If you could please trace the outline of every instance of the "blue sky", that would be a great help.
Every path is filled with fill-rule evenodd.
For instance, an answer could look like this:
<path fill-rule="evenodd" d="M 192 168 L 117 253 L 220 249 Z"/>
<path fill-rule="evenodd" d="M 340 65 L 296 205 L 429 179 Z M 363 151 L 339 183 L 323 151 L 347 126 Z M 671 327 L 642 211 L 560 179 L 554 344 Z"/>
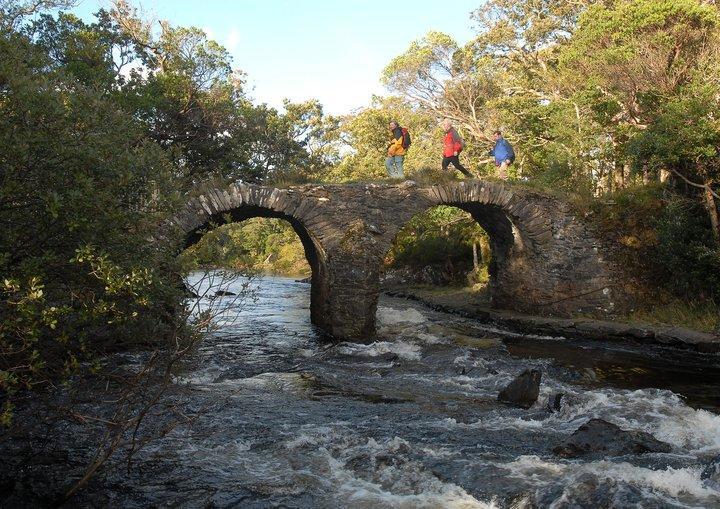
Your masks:
<path fill-rule="evenodd" d="M 234 58 L 233 65 L 247 73 L 249 96 L 278 108 L 285 97 L 295 101 L 318 98 L 329 113 L 340 114 L 368 104 L 372 94 L 382 94 L 384 90 L 379 82 L 380 72 L 389 61 L 430 30 L 438 30 L 449 34 L 461 43 L 469 42 L 474 33 L 470 14 L 483 0 L 412 0 L 406 1 L 348 0 L 144 0 L 133 4 L 141 6 L 148 16 L 168 20 L 175 25 L 200 27 L 229 50 Z M 109 5 L 103 0 L 81 0 L 73 11 L 85 19 L 91 19 L 91 13 Z"/>

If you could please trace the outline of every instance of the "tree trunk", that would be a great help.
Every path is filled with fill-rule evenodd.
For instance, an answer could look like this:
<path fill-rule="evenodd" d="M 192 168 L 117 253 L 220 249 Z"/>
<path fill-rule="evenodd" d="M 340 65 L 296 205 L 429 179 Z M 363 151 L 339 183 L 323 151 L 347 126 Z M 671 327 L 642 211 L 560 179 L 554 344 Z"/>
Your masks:
<path fill-rule="evenodd" d="M 709 216 L 712 229 L 716 244 L 720 245 L 720 220 L 715 199 L 711 191 L 710 183 L 705 181 L 705 187 L 703 191 L 704 199 L 704 204 Z"/>
<path fill-rule="evenodd" d="M 616 191 L 625 188 L 625 172 L 626 164 L 622 164 L 618 162 L 615 165 L 613 177 L 614 177 L 614 182 L 615 186 L 614 187 Z"/>
<path fill-rule="evenodd" d="M 473 263 L 474 271 L 476 272 L 479 270 L 478 255 L 477 243 L 475 242 L 474 241 L 472 246 L 473 252 Z"/>
<path fill-rule="evenodd" d="M 630 163 L 631 162 L 627 162 L 623 163 L 623 188 L 627 185 L 630 180 L 632 167 Z"/>

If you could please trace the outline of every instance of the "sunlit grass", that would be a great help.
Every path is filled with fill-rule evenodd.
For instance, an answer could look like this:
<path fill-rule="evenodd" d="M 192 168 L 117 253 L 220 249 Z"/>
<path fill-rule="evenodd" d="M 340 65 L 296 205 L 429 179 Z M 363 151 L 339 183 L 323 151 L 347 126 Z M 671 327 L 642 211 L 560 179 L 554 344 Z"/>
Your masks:
<path fill-rule="evenodd" d="M 628 318 L 632 321 L 660 325 L 664 325 L 689 328 L 702 331 L 709 332 L 717 330 L 720 325 L 720 306 L 713 302 L 687 302 L 679 300 L 675 300 L 668 303 L 663 303 L 633 312 Z"/>

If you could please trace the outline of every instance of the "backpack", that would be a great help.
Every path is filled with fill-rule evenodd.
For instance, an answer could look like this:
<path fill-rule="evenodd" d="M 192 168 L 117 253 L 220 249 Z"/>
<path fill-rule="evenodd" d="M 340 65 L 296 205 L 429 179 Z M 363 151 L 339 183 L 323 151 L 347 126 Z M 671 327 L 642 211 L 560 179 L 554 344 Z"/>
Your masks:
<path fill-rule="evenodd" d="M 403 127 L 402 129 L 401 127 L 402 135 L 402 146 L 404 149 L 408 149 L 410 147 L 411 143 L 411 138 L 408 129 Z"/>
<path fill-rule="evenodd" d="M 464 148 L 465 144 L 464 140 L 457 130 L 456 129 L 455 133 L 460 144 L 460 148 L 458 151 L 459 154 Z"/>

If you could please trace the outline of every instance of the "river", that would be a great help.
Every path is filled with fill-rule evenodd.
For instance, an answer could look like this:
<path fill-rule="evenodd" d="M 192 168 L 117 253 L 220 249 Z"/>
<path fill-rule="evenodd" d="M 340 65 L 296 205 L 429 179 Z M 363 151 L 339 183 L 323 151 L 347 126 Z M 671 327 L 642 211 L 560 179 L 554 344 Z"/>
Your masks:
<path fill-rule="evenodd" d="M 253 282 L 255 298 L 235 305 L 232 297 L 223 297 L 231 306 L 217 318 L 219 327 L 201 346 L 192 369 L 180 374 L 177 383 L 187 389 L 188 407 L 203 410 L 191 426 L 179 427 L 140 451 L 131 470 L 99 476 L 70 506 L 148 507 L 343 508 L 720 507 L 720 485 L 702 474 L 709 461 L 720 453 L 720 364 L 719 357 L 629 344 L 570 341 L 513 334 L 472 320 L 438 312 L 414 302 L 382 296 L 378 310 L 379 340 L 371 345 L 327 342 L 309 322 L 309 285 L 286 278 L 264 277 Z M 591 417 L 600 417 L 627 429 L 642 430 L 673 446 L 671 453 L 626 456 L 602 460 L 566 460 L 554 456 L 550 450 Z M 539 401 L 527 411 L 497 403 L 497 392 L 527 367 L 543 370 Z M 565 403 L 557 413 L 547 410 L 547 400 L 556 393 L 565 393 Z M 225 290 L 240 292 L 239 280 Z"/>

